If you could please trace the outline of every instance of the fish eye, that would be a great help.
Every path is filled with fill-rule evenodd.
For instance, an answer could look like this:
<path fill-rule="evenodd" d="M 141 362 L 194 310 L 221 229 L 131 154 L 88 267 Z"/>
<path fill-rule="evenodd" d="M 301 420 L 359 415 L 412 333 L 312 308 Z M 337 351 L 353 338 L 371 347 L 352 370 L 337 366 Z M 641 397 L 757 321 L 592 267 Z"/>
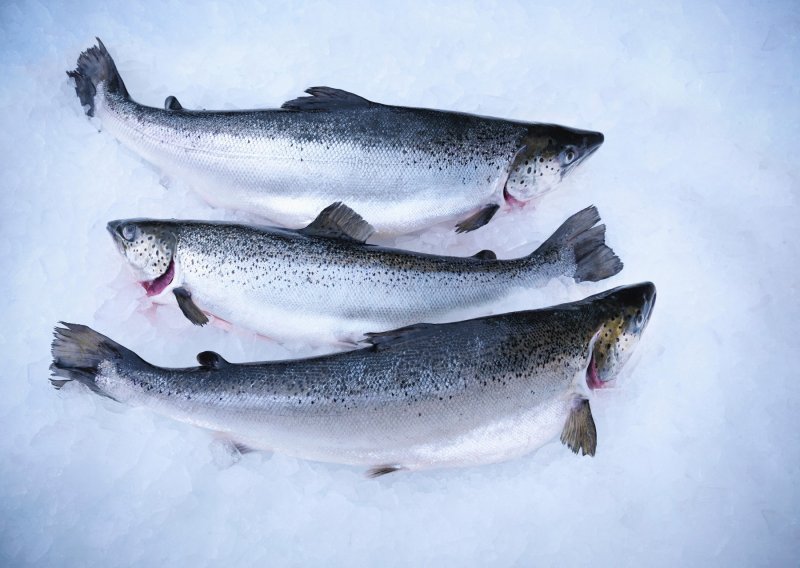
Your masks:
<path fill-rule="evenodd" d="M 134 240 L 137 234 L 137 228 L 133 225 L 128 224 L 120 227 L 120 233 L 122 237 L 126 240 L 130 241 Z"/>
<path fill-rule="evenodd" d="M 565 162 L 568 164 L 572 162 L 575 159 L 576 155 L 575 151 L 571 149 L 568 149 L 565 154 Z"/>

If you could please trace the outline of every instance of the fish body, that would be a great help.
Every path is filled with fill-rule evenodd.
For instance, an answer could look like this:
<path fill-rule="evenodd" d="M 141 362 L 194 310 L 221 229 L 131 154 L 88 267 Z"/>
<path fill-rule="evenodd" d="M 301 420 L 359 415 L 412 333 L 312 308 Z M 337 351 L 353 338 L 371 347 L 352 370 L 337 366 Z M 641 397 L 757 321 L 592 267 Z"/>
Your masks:
<path fill-rule="evenodd" d="M 298 231 L 276 228 L 194 221 L 124 220 L 108 223 L 109 232 L 149 293 L 157 302 L 177 302 L 191 322 L 206 323 L 204 312 L 278 340 L 302 340 L 307 342 L 356 343 L 366 331 L 383 331 L 422 321 L 436 322 L 451 321 L 458 310 L 477 309 L 485 314 L 515 290 L 538 287 L 559 276 L 596 282 L 620 271 L 623 265 L 604 241 L 604 228 L 594 206 L 573 215 L 537 250 L 521 259 L 499 260 L 489 250 L 468 258 L 431 255 L 368 245 L 361 240 L 373 230 L 354 212 L 340 203 L 327 208 L 310 226 Z"/>
<path fill-rule="evenodd" d="M 171 96 L 163 109 L 140 105 L 130 97 L 110 55 L 100 42 L 80 55 L 77 69 L 68 74 L 75 79 L 77 94 L 91 116 L 99 117 L 104 127 L 124 144 L 169 175 L 183 178 L 212 205 L 250 212 L 289 228 L 303 228 L 327 205 L 340 200 L 361 213 L 381 234 L 406 233 L 446 221 L 456 222 L 459 231 L 473 230 L 487 223 L 500 207 L 523 203 L 547 192 L 603 143 L 603 134 L 553 125 L 512 121 L 454 112 L 383 105 L 342 90 L 320 87 L 309 89 L 310 96 L 287 102 L 279 109 L 232 111 L 194 111 L 185 109 Z"/>
<path fill-rule="evenodd" d="M 76 380 L 102 395 L 219 432 L 240 446 L 274 451 L 306 459 L 367 466 L 374 476 L 392 471 L 476 465 L 509 459 L 536 449 L 561 432 L 561 440 L 575 452 L 594 455 L 597 437 L 588 399 L 590 391 L 615 377 L 647 325 L 655 299 L 655 286 L 647 283 L 616 289 L 576 302 L 541 310 L 518 312 L 447 324 L 421 324 L 371 336 L 372 345 L 364 349 L 299 360 L 243 364 L 229 363 L 211 351 L 198 354 L 199 367 L 172 369 L 153 366 L 120 345 L 86 327 L 72 324 L 57 329 L 53 349 L 54 387 Z"/>

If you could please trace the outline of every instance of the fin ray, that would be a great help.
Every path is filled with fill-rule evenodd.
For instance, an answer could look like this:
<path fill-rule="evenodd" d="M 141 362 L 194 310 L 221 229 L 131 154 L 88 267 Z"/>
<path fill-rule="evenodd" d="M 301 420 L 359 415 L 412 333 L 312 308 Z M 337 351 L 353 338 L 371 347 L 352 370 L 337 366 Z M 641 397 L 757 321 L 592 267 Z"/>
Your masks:
<path fill-rule="evenodd" d="M 369 108 L 378 105 L 353 93 L 344 90 L 322 86 L 318 87 L 312 87 L 305 90 L 310 96 L 300 97 L 286 102 L 280 107 L 285 110 L 298 111 L 324 112 L 358 108 Z"/>
<path fill-rule="evenodd" d="M 343 239 L 363 244 L 374 232 L 374 228 L 352 209 L 340 202 L 335 202 L 324 209 L 311 224 L 298 232 L 311 236 Z"/>
<path fill-rule="evenodd" d="M 540 246 L 529 257 L 547 257 L 551 255 L 566 255 L 575 261 L 575 273 L 570 275 L 578 282 L 589 281 L 596 282 L 615 275 L 622 270 L 623 264 L 611 248 L 605 244 L 605 225 L 596 225 L 600 220 L 599 212 L 595 206 L 590 206 L 571 216 Z"/>
<path fill-rule="evenodd" d="M 183 110 L 183 107 L 175 96 L 168 96 L 165 100 L 165 110 L 172 111 L 178 111 Z"/>
<path fill-rule="evenodd" d="M 129 99 L 127 90 L 117 70 L 114 62 L 101 40 L 97 38 L 97 46 L 93 46 L 81 53 L 78 59 L 76 69 L 67 72 L 67 75 L 75 81 L 75 91 L 88 116 L 94 116 L 95 108 L 94 100 L 97 90 L 97 86 L 104 81 L 106 92 L 118 92 L 123 98 Z"/>
<path fill-rule="evenodd" d="M 102 362 L 125 362 L 129 364 L 143 364 L 142 360 L 130 350 L 86 326 L 72 323 L 60 322 L 63 327 L 55 327 L 51 350 L 53 361 L 49 368 L 54 375 L 50 379 L 51 385 L 58 390 L 70 381 L 80 382 L 99 395 L 116 400 L 99 386 L 96 381 Z"/>
<path fill-rule="evenodd" d="M 384 465 L 382 466 L 377 466 L 369 469 L 366 473 L 367 477 L 374 479 L 397 471 L 403 470 L 404 468 L 400 466 L 396 465 Z"/>
<path fill-rule="evenodd" d="M 460 222 L 456 226 L 456 232 L 461 233 L 473 231 L 487 224 L 494 216 L 500 207 L 499 204 L 494 203 L 485 205 L 476 213 Z"/>
<path fill-rule="evenodd" d="M 579 396 L 574 399 L 573 405 L 561 434 L 561 442 L 567 446 L 573 453 L 577 454 L 581 451 L 583 455 L 595 456 L 597 441 L 597 434 L 588 399 Z"/>
<path fill-rule="evenodd" d="M 399 346 L 412 340 L 418 339 L 428 334 L 433 330 L 438 327 L 438 324 L 420 323 L 393 330 L 382 332 L 369 332 L 364 334 L 366 338 L 362 341 L 369 344 L 377 351 Z"/>
<path fill-rule="evenodd" d="M 182 287 L 172 289 L 179 307 L 186 318 L 192 323 L 196 325 L 202 326 L 208 323 L 208 318 L 193 301 L 190 292 Z"/>

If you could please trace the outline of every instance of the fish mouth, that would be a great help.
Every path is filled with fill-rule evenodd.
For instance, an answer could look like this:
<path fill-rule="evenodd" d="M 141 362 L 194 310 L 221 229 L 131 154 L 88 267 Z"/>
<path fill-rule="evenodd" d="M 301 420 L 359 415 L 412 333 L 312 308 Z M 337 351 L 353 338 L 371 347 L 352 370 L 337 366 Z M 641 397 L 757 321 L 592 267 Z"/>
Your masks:
<path fill-rule="evenodd" d="M 155 296 L 161 293 L 172 283 L 175 273 L 175 269 L 174 260 L 171 260 L 166 271 L 160 276 L 150 281 L 142 281 L 140 283 L 145 290 L 148 297 L 151 296 Z"/>
<path fill-rule="evenodd" d="M 578 162 L 584 161 L 592 155 L 599 149 L 603 142 L 603 135 L 599 133 L 600 141 L 595 144 L 588 145 L 583 155 Z"/>
<path fill-rule="evenodd" d="M 585 138 L 586 154 L 587 156 L 596 151 L 604 142 L 604 135 L 600 132 L 589 132 Z"/>
<path fill-rule="evenodd" d="M 124 254 L 124 248 L 121 235 L 119 229 L 125 221 L 122 220 L 117 220 L 108 222 L 106 227 L 112 238 L 117 248 L 120 253 Z"/>

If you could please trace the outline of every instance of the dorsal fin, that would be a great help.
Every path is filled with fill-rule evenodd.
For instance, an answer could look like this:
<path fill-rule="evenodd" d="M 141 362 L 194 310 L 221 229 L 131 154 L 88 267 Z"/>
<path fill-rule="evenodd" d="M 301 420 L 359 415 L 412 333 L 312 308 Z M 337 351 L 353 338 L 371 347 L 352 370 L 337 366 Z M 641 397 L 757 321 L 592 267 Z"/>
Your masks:
<path fill-rule="evenodd" d="M 486 249 L 487 250 L 482 250 L 475 254 L 472 258 L 484 260 L 497 260 L 497 255 L 493 251 Z"/>
<path fill-rule="evenodd" d="M 201 367 L 212 369 L 219 369 L 231 364 L 217 353 L 212 351 L 205 351 L 197 354 L 197 360 Z"/>
<path fill-rule="evenodd" d="M 337 110 L 359 108 L 367 108 L 378 105 L 364 98 L 344 90 L 321 86 L 323 87 L 312 87 L 305 90 L 305 92 L 312 96 L 301 97 L 285 102 L 281 107 L 282 109 L 296 111 L 333 111 Z"/>
<path fill-rule="evenodd" d="M 360 243 L 364 243 L 374 232 L 374 228 L 349 207 L 340 202 L 335 202 L 323 210 L 313 222 L 298 232 L 311 236 L 343 239 Z"/>
<path fill-rule="evenodd" d="M 181 105 L 176 97 L 172 96 L 168 96 L 165 101 L 165 110 L 177 111 L 183 109 L 182 105 Z"/>
<path fill-rule="evenodd" d="M 412 340 L 418 339 L 430 333 L 438 324 L 420 323 L 389 331 L 373 333 L 366 333 L 363 342 L 368 343 L 377 351 L 397 347 Z"/>

